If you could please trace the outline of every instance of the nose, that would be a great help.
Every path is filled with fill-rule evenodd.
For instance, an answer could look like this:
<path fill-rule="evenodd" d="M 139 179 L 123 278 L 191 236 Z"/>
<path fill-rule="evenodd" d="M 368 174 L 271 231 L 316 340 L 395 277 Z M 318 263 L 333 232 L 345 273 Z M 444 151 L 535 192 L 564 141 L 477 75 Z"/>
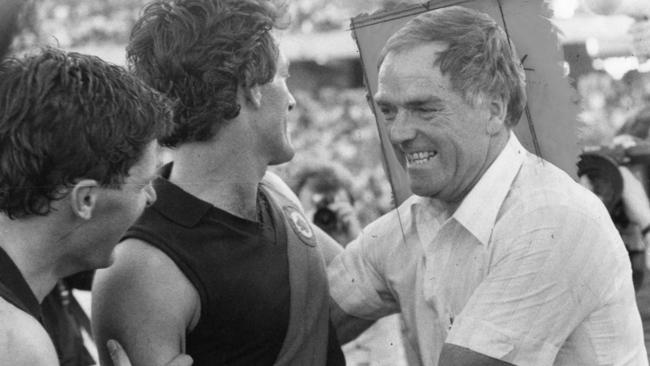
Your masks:
<path fill-rule="evenodd" d="M 157 198 L 157 195 L 155 190 L 152 184 L 150 184 L 145 188 L 146 200 L 146 206 L 150 206 L 154 204 Z"/>
<path fill-rule="evenodd" d="M 416 133 L 411 124 L 410 118 L 411 117 L 408 111 L 400 110 L 396 113 L 394 120 L 389 126 L 389 138 L 393 144 L 401 144 L 415 138 Z"/>

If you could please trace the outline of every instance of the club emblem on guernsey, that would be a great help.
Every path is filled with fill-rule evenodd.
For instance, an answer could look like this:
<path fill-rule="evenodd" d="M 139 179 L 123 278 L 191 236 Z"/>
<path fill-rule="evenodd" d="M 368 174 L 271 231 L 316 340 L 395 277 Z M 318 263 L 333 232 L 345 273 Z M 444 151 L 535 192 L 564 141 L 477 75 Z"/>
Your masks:
<path fill-rule="evenodd" d="M 316 244 L 314 232 L 311 227 L 309 223 L 302 213 L 295 208 L 290 206 L 285 206 L 283 209 L 291 226 L 293 230 L 300 238 L 304 243 L 310 246 L 315 246 Z"/>

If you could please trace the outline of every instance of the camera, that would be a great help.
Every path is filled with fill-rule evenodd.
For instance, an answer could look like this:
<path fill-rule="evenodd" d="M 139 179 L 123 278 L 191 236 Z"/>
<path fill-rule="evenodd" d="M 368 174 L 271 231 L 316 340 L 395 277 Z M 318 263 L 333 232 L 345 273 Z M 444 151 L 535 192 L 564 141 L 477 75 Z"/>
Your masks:
<path fill-rule="evenodd" d="M 316 208 L 312 221 L 316 225 L 327 233 L 331 233 L 335 231 L 338 227 L 338 218 L 336 212 L 332 211 L 328 206 L 334 202 L 334 197 L 331 195 L 323 195 L 323 197 L 315 204 Z"/>
<path fill-rule="evenodd" d="M 646 170 L 650 163 L 650 143 L 643 141 L 638 141 L 633 145 L 628 147 L 620 146 L 597 146 L 585 148 L 578 163 L 578 176 L 586 175 L 592 183 L 593 192 L 600 197 L 608 210 L 614 222 L 623 226 L 627 225 L 628 221 L 624 214 L 622 207 L 621 196 L 623 189 L 623 179 L 618 167 L 621 166 L 629 166 L 642 165 Z"/>

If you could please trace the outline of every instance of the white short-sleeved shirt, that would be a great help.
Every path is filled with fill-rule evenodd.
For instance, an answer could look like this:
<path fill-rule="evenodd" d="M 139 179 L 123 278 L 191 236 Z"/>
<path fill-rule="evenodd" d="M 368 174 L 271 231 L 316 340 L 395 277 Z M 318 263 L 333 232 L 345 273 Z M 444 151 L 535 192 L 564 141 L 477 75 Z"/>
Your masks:
<path fill-rule="evenodd" d="M 433 199 L 413 196 L 399 207 L 371 224 L 329 266 L 329 277 L 332 296 L 343 310 L 354 316 L 372 319 L 402 311 L 407 330 L 407 339 L 413 352 L 408 358 L 429 366 L 437 365 L 443 343 L 451 343 L 518 365 L 648 365 L 641 322 L 631 278 L 631 266 L 623 243 L 600 200 L 553 165 L 527 152 L 512 134 L 507 146 L 451 216 L 442 203 Z"/>

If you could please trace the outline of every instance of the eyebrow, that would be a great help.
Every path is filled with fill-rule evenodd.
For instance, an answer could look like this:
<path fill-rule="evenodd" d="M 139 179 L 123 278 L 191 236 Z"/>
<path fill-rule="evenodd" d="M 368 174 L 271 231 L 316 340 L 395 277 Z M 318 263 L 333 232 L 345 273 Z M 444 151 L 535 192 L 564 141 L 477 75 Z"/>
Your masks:
<path fill-rule="evenodd" d="M 443 100 L 435 96 L 429 96 L 424 96 L 418 97 L 418 96 L 408 99 L 403 105 L 407 107 L 416 107 L 429 104 L 438 104 L 443 102 Z M 382 95 L 377 95 L 374 99 L 377 105 L 382 105 L 386 106 L 396 104 L 382 99 Z M 396 103 L 401 104 L 403 103 Z"/>
<path fill-rule="evenodd" d="M 433 104 L 438 104 L 442 102 L 443 101 L 439 98 L 435 97 L 426 97 L 428 98 L 421 99 L 417 99 L 408 101 L 405 105 L 408 107 L 419 107 L 424 105 Z"/>

